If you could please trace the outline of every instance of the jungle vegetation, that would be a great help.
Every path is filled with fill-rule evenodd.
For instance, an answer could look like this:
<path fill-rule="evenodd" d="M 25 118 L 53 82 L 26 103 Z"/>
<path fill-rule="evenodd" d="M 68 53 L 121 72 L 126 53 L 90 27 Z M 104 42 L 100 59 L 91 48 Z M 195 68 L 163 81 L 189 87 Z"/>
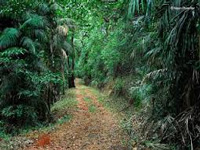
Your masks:
<path fill-rule="evenodd" d="M 146 108 L 152 112 L 147 115 L 148 120 L 143 129 L 150 130 L 147 137 L 148 140 L 156 140 L 162 143 L 166 143 L 174 145 L 175 149 L 197 149 L 200 145 L 200 62 L 200 49 L 199 45 L 200 35 L 200 4 L 199 0 L 132 0 L 104 1 L 98 0 L 94 1 L 84 0 L 0 0 L 0 129 L 6 133 L 12 133 L 25 126 L 37 126 L 38 123 L 51 122 L 51 107 L 53 103 L 59 100 L 62 94 L 69 88 L 75 87 L 74 81 L 75 77 L 84 79 L 85 84 L 104 89 L 107 85 L 111 85 L 113 95 L 125 97 L 129 101 L 133 100 L 132 104 L 142 112 Z"/>

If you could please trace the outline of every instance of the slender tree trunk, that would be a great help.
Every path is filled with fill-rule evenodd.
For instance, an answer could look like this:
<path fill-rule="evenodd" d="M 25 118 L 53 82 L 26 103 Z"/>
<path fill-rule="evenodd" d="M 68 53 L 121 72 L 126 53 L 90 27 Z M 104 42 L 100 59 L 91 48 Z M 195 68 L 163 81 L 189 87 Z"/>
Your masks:
<path fill-rule="evenodd" d="M 71 66 L 70 75 L 68 79 L 69 88 L 75 88 L 75 77 L 74 73 L 75 61 L 75 56 L 74 41 L 74 34 L 73 32 L 71 40 L 72 48 L 72 55 L 71 60 L 72 58 Z"/>

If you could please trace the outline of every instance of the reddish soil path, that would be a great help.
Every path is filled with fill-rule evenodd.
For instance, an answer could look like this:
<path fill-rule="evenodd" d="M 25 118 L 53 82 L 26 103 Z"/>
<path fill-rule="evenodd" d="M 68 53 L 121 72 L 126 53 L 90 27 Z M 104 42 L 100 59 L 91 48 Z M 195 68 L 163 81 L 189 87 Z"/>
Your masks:
<path fill-rule="evenodd" d="M 27 150 L 85 150 L 128 150 L 124 145 L 123 147 L 122 141 L 126 139 L 126 137 L 120 128 L 118 119 L 108 110 L 104 108 L 102 104 L 98 100 L 97 96 L 92 92 L 90 88 L 80 84 L 80 80 L 76 80 L 76 98 L 78 102 L 78 107 L 73 114 L 73 118 L 68 122 L 64 123 L 57 128 L 46 135 L 43 138 L 42 144 L 46 145 L 42 147 L 36 144 L 31 147 L 25 149 Z"/>

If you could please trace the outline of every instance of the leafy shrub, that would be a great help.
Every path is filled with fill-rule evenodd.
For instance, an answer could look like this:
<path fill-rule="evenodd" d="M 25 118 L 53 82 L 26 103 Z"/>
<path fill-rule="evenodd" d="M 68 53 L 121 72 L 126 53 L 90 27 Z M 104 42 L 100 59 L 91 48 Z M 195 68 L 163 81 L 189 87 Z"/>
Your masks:
<path fill-rule="evenodd" d="M 56 45 L 55 43 L 63 37 L 61 34 L 53 35 L 57 27 L 57 21 L 56 10 L 52 8 L 53 3 L 48 3 L 36 1 L 18 0 L 11 0 L 9 1 L 1 1 L 2 5 L 0 5 L 1 12 L 0 15 L 0 19 L 2 19 L 3 24 L 0 23 L 0 100 L 1 98 L 0 107 L 0 120 L 4 123 L 5 131 L 12 132 L 16 129 L 18 130 L 24 126 L 35 125 L 39 122 L 43 121 L 50 120 L 50 110 L 52 103 L 59 99 L 61 93 L 67 84 L 65 77 L 68 75 L 66 71 L 66 65 L 62 54 L 61 57 L 61 47 L 64 54 L 68 46 L 65 40 L 62 45 Z M 51 46 L 54 50 L 50 50 Z"/>

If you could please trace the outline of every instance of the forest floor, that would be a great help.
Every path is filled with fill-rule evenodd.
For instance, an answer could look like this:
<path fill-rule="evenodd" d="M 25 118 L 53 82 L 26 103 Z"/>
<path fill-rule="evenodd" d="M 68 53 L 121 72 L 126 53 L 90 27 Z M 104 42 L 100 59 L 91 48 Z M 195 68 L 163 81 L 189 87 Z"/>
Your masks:
<path fill-rule="evenodd" d="M 77 102 L 76 108 L 70 110 L 72 118 L 68 121 L 58 125 L 54 129 L 41 133 L 36 131 L 28 135 L 33 138 L 33 142 L 28 146 L 22 149 L 29 150 L 126 150 L 128 149 L 127 145 L 128 137 L 126 133 L 123 130 L 120 125 L 120 117 L 118 113 L 114 113 L 107 108 L 99 101 L 103 98 L 97 94 L 93 88 L 85 86 L 81 83 L 81 80 L 77 79 L 76 82 L 76 87 L 73 91 Z M 57 114 L 57 118 L 62 116 L 65 115 L 66 111 L 60 113 L 62 114 Z M 37 137 L 36 140 L 32 137 Z"/>

